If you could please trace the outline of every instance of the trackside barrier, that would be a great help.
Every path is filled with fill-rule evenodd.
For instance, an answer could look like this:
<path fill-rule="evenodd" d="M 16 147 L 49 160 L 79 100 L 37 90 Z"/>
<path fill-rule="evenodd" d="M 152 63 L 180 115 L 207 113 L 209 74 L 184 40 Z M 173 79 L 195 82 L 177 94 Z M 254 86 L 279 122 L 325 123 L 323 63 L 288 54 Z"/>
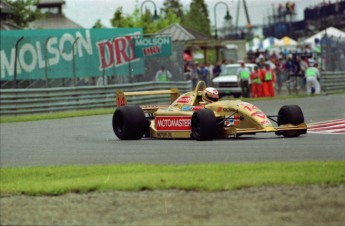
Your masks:
<path fill-rule="evenodd" d="M 345 91 L 345 71 L 341 71 L 337 72 L 322 72 L 321 77 L 321 81 L 320 81 L 322 89 L 322 90 L 328 94 Z"/>
<path fill-rule="evenodd" d="M 115 90 L 120 89 L 126 92 L 143 91 L 157 90 L 174 88 L 175 87 L 179 89 L 180 93 L 184 93 L 192 90 L 192 85 L 190 81 L 178 81 L 174 82 L 147 82 L 128 84 L 124 84 L 89 87 L 91 86 L 77 87 L 51 88 L 29 89 L 0 89 L 0 116 L 11 115 L 43 113 L 88 109 L 107 108 L 116 107 L 116 99 Z M 127 98 L 128 104 L 165 104 L 170 103 L 171 99 L 169 95 L 149 95 L 145 96 L 132 96 Z"/>

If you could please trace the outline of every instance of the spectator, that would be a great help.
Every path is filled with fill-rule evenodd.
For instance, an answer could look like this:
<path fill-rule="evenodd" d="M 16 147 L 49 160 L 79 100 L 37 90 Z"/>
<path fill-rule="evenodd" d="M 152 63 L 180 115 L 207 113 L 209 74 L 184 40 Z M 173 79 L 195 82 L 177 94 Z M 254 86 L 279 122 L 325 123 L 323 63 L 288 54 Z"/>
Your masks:
<path fill-rule="evenodd" d="M 287 72 L 288 78 L 289 81 L 291 78 L 296 76 L 297 70 L 298 70 L 297 65 L 293 58 L 292 54 L 289 54 L 288 57 L 287 61 L 285 65 L 285 68 Z"/>
<path fill-rule="evenodd" d="M 193 64 L 192 63 L 192 68 L 191 77 L 193 89 L 196 87 L 198 81 L 199 71 L 200 70 L 199 66 L 198 61 L 194 61 L 196 62 Z"/>
<path fill-rule="evenodd" d="M 168 81 L 172 79 L 172 73 L 171 75 L 170 71 L 166 70 L 164 66 L 161 66 L 161 69 L 157 71 L 156 75 L 155 77 L 156 81 L 163 82 Z"/>
<path fill-rule="evenodd" d="M 207 68 L 204 64 L 201 64 L 200 67 L 199 75 L 199 79 L 205 82 L 206 86 L 208 85 L 208 76 L 209 72 Z"/>
<path fill-rule="evenodd" d="M 250 79 L 250 70 L 245 65 L 244 61 L 241 61 L 240 63 L 241 67 L 240 67 L 237 72 L 237 76 L 239 83 L 240 88 L 241 86 L 242 93 L 242 97 L 250 97 L 250 84 L 249 86 Z"/>
<path fill-rule="evenodd" d="M 265 97 L 274 97 L 275 95 L 274 88 L 273 84 L 276 82 L 275 77 L 274 71 L 270 68 L 270 63 L 266 63 L 265 65 L 265 69 L 263 70 L 262 71 L 263 83 L 263 92 Z"/>
<path fill-rule="evenodd" d="M 221 72 L 221 67 L 220 62 L 217 62 L 216 66 L 213 68 L 213 77 L 218 77 Z"/>
<path fill-rule="evenodd" d="M 259 72 L 259 67 L 255 65 L 253 73 L 252 71 L 250 75 L 250 76 L 252 83 L 251 87 L 252 93 L 252 97 L 255 98 L 262 97 L 262 83 Z"/>
<path fill-rule="evenodd" d="M 303 76 L 302 87 L 300 88 L 305 89 L 306 85 L 306 79 L 304 75 L 305 75 L 305 73 L 309 66 L 307 62 L 307 58 L 305 57 L 304 57 L 300 60 L 299 65 L 300 63 L 300 71 Z"/>
<path fill-rule="evenodd" d="M 213 74 L 214 65 L 208 62 L 206 65 L 206 67 L 208 71 L 208 81 L 212 81 L 214 75 Z"/>
<path fill-rule="evenodd" d="M 225 58 L 222 62 L 221 66 L 220 64 L 221 72 L 223 72 L 225 71 L 226 64 L 226 62 Z"/>
<path fill-rule="evenodd" d="M 312 59 L 309 61 L 310 67 L 306 70 L 305 75 L 307 82 L 307 90 L 308 94 L 312 94 L 313 92 L 312 93 L 313 88 L 315 90 L 315 94 L 320 94 L 320 85 L 318 81 L 320 78 L 320 73 L 317 67 L 318 65 L 316 61 L 315 63 L 313 59 Z"/>

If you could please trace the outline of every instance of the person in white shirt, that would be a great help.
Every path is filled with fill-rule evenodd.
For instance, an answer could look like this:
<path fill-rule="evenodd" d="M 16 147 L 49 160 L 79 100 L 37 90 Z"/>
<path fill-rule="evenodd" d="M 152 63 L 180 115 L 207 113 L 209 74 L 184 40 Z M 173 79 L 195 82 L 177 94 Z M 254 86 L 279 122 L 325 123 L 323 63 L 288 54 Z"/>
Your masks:
<path fill-rule="evenodd" d="M 315 94 L 320 94 L 320 84 L 318 80 L 320 79 L 320 73 L 317 67 L 318 66 L 317 62 L 314 62 L 314 60 L 310 60 L 309 63 L 310 65 L 305 72 L 305 75 L 307 83 L 307 90 L 308 94 L 313 94 L 313 89 L 315 90 Z"/>
<path fill-rule="evenodd" d="M 172 73 L 171 75 L 170 71 L 166 70 L 164 66 L 162 66 L 160 70 L 157 71 L 155 78 L 156 81 L 163 82 L 170 81 L 172 77 Z"/>

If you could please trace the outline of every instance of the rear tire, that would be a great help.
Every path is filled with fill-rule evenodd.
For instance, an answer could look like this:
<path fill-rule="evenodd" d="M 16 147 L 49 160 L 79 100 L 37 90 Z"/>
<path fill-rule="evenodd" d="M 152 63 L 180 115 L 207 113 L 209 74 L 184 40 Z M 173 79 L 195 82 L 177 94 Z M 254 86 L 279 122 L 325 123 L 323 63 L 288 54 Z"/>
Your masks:
<path fill-rule="evenodd" d="M 138 106 L 122 106 L 117 108 L 113 115 L 112 124 L 114 133 L 119 139 L 124 140 L 137 140 L 142 138 L 147 128 L 148 123 L 147 122 L 143 110 Z"/>
<path fill-rule="evenodd" d="M 303 113 L 301 109 L 298 105 L 286 105 L 282 107 L 281 107 L 278 113 L 278 126 L 286 124 L 291 124 L 296 126 L 302 123 L 304 123 L 304 117 Z M 302 133 L 299 131 L 285 131 L 281 133 L 284 137 L 297 137 Z"/>
<path fill-rule="evenodd" d="M 213 140 L 216 136 L 217 130 L 217 122 L 214 114 L 212 110 L 206 109 L 203 109 L 196 111 L 193 113 L 191 121 L 192 135 L 193 138 L 199 141 Z"/>

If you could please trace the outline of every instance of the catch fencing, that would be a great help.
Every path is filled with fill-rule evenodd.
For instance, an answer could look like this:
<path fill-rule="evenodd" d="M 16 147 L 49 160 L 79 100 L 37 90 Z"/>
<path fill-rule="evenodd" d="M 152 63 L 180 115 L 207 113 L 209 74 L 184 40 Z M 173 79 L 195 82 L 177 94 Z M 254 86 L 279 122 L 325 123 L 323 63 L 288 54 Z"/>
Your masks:
<path fill-rule="evenodd" d="M 188 92 L 192 89 L 192 85 L 190 81 L 182 81 L 178 82 L 146 82 L 131 84 L 110 85 L 101 87 L 96 86 L 90 87 L 75 87 L 53 88 L 27 89 L 0 89 L 0 116 L 40 113 L 48 113 L 62 111 L 67 111 L 87 109 L 95 109 L 116 107 L 116 101 L 115 90 L 120 89 L 124 91 L 142 91 L 168 89 L 175 87 L 179 89 L 180 93 Z M 128 102 L 131 104 L 168 104 L 171 100 L 170 96 L 166 95 L 167 96 L 147 95 L 149 96 L 128 97 Z"/>
<path fill-rule="evenodd" d="M 321 40 L 321 66 L 323 71 L 331 71 L 335 72 L 340 71 L 345 71 L 345 36 L 341 37 L 330 36 L 326 33 Z"/>

